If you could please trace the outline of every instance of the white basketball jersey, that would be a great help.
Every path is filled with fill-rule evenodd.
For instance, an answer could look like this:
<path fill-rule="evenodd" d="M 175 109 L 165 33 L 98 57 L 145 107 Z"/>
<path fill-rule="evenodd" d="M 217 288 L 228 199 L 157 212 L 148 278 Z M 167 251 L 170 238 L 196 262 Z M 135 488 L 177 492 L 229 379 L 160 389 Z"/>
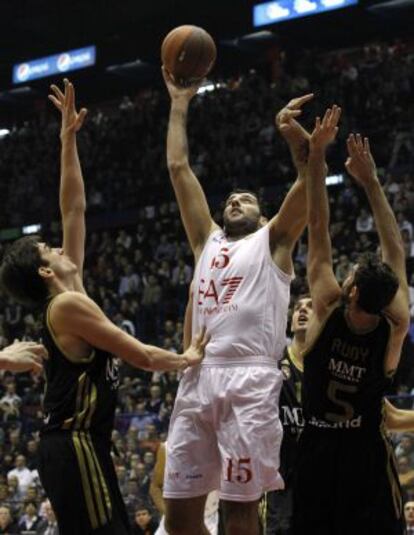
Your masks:
<path fill-rule="evenodd" d="M 269 227 L 267 225 L 254 233 L 238 241 L 229 241 L 222 230 L 215 231 L 209 237 L 197 264 L 194 277 L 193 318 L 192 324 L 193 334 L 199 332 L 204 325 L 211 339 L 207 346 L 204 364 L 220 363 L 224 359 L 228 362 L 252 364 L 281 358 L 286 342 L 286 331 L 291 277 L 279 269 L 272 260 L 269 245 Z"/>

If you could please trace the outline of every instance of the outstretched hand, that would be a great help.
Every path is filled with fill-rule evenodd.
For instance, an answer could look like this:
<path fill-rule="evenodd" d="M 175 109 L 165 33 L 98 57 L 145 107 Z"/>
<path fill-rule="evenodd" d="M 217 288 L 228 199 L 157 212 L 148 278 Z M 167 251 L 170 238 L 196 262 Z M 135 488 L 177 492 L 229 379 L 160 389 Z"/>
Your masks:
<path fill-rule="evenodd" d="M 48 355 L 44 346 L 35 342 L 23 342 L 15 341 L 13 344 L 3 349 L 0 353 L 0 359 L 2 366 L 2 368 L 15 373 L 28 372 L 40 373 L 43 369 L 43 361 Z"/>
<path fill-rule="evenodd" d="M 203 79 L 200 80 L 187 86 L 180 86 L 175 80 L 172 74 L 168 72 L 166 68 L 163 66 L 161 67 L 162 73 L 167 89 L 172 100 L 176 100 L 180 99 L 189 102 L 197 92 L 203 82 Z"/>
<path fill-rule="evenodd" d="M 300 97 L 292 99 L 287 105 L 278 112 L 275 118 L 275 123 L 277 128 L 289 145 L 296 167 L 306 165 L 308 149 L 308 143 L 311 135 L 302 127 L 296 119 L 302 112 L 302 106 L 314 97 L 313 92 Z"/>
<path fill-rule="evenodd" d="M 310 145 L 311 149 L 315 149 L 326 150 L 327 146 L 332 143 L 335 139 L 339 129 L 338 125 L 341 114 L 341 108 L 334 104 L 333 107 L 327 109 L 322 121 L 320 117 L 316 117 L 315 127 L 310 138 Z"/>
<path fill-rule="evenodd" d="M 345 163 L 345 166 L 348 172 L 363 188 L 373 182 L 378 180 L 375 162 L 370 150 L 369 138 L 365 137 L 363 141 L 360 134 L 350 134 L 347 140 L 348 157 Z"/>
<path fill-rule="evenodd" d="M 73 85 L 66 77 L 64 80 L 64 94 L 56 85 L 52 84 L 50 87 L 53 93 L 48 96 L 49 99 L 62 114 L 61 136 L 78 132 L 82 126 L 87 113 L 87 109 L 83 108 L 78 112 L 76 111 L 75 98 L 75 90 Z"/>

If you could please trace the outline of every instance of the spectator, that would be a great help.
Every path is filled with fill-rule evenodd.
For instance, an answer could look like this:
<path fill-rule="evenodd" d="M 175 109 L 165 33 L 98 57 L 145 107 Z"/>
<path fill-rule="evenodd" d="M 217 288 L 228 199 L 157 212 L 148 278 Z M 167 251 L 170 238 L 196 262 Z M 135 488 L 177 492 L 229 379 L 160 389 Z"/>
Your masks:
<path fill-rule="evenodd" d="M 7 475 L 9 481 L 14 477 L 16 477 L 18 481 L 18 487 L 21 494 L 25 494 L 29 486 L 36 480 L 37 474 L 33 471 L 28 469 L 26 465 L 26 459 L 24 455 L 17 455 L 15 462 L 15 468 L 10 471 Z"/>
<path fill-rule="evenodd" d="M 414 501 L 409 501 L 404 504 L 404 514 L 406 525 L 406 535 L 414 535 Z"/>
<path fill-rule="evenodd" d="M 0 409 L 3 414 L 3 422 L 7 422 L 19 419 L 20 413 L 20 409 L 22 401 L 20 397 L 16 392 L 16 384 L 13 380 L 6 383 L 6 392 L 4 396 L 0 399 Z"/>
<path fill-rule="evenodd" d="M 356 231 L 360 233 L 364 233 L 373 231 L 374 225 L 373 218 L 371 214 L 364 208 L 362 208 L 358 217 L 357 216 L 356 225 Z"/>
<path fill-rule="evenodd" d="M 0 534 L 12 535 L 16 534 L 20 534 L 19 528 L 13 520 L 10 509 L 5 506 L 0 506 Z"/>
<path fill-rule="evenodd" d="M 136 405 L 135 409 L 135 413 L 130 422 L 130 427 L 138 431 L 137 435 L 139 439 L 142 435 L 145 439 L 145 429 L 148 424 L 152 424 L 157 422 L 158 418 L 154 413 L 150 413 L 146 408 L 146 403 L 145 399 L 139 401 Z"/>
<path fill-rule="evenodd" d="M 38 525 L 36 532 L 37 535 L 59 535 L 59 531 L 56 518 L 51 504 L 48 499 L 44 504 L 45 519 L 41 521 Z"/>
<path fill-rule="evenodd" d="M 152 384 L 150 388 L 150 399 L 146 402 L 145 409 L 150 413 L 158 414 L 160 410 L 162 403 L 162 392 L 160 386 L 156 384 Z"/>
<path fill-rule="evenodd" d="M 19 527 L 21 531 L 35 531 L 41 520 L 37 513 L 37 504 L 31 501 L 25 502 L 24 511 L 25 511 L 21 518 L 19 522 Z"/>
<path fill-rule="evenodd" d="M 134 535 L 153 535 L 158 527 L 158 523 L 153 520 L 152 516 L 148 507 L 143 506 L 136 508 L 135 512 L 132 533 Z"/>
<path fill-rule="evenodd" d="M 140 286 L 140 279 L 137 273 L 135 273 L 132 264 L 127 264 L 124 269 L 124 275 L 121 277 L 118 292 L 121 298 L 125 295 L 130 295 L 138 293 Z"/>

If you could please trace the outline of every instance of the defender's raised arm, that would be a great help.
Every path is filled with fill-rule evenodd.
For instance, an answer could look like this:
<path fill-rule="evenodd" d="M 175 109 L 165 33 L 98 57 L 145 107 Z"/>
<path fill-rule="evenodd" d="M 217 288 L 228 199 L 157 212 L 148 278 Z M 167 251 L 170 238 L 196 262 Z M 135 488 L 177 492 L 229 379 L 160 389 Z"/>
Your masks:
<path fill-rule="evenodd" d="M 329 232 L 329 204 L 325 181 L 327 173 L 327 167 L 325 159 L 327 146 L 336 138 L 341 109 L 336 106 L 327 110 L 323 119 L 317 118 L 314 131 L 312 133 L 310 141 L 310 151 L 308 165 L 307 192 L 308 224 L 308 253 L 307 272 L 314 310 L 318 317 L 323 316 L 327 308 L 342 294 L 334 274 L 332 264 L 332 250 Z"/>
<path fill-rule="evenodd" d="M 50 86 L 53 93 L 49 98 L 61 113 L 62 119 L 60 136 L 61 142 L 61 171 L 60 194 L 60 204 L 63 232 L 63 249 L 65 253 L 77 266 L 80 281 L 82 281 L 85 243 L 85 218 L 86 204 L 84 184 L 77 146 L 76 135 L 82 126 L 87 112 L 83 107 L 78 114 L 75 105 L 75 91 L 72 83 L 64 79 L 64 93 L 55 85 Z M 83 286 L 79 284 L 78 290 L 83 292 Z"/>

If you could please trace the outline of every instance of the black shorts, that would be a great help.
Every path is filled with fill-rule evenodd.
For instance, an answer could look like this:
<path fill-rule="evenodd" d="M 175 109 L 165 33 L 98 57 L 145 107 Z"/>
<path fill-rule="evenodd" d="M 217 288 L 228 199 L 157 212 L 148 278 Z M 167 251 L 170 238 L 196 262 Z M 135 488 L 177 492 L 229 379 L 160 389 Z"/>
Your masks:
<path fill-rule="evenodd" d="M 291 535 L 292 507 L 292 488 L 288 485 L 285 490 L 270 491 L 266 493 L 262 501 L 264 507 L 263 516 L 263 535 Z"/>
<path fill-rule="evenodd" d="M 322 535 L 354 535 L 358 533 L 381 535 L 402 535 L 404 531 L 401 491 L 395 466 L 393 449 L 387 438 L 379 431 L 368 432 L 360 430 L 332 430 L 314 429 L 309 426 L 304 431 L 300 439 L 294 486 L 293 507 L 293 535 L 305 535 L 311 533 Z"/>
<path fill-rule="evenodd" d="M 128 535 L 130 531 L 127 513 L 122 498 L 110 453 L 110 442 L 101 440 L 84 431 L 74 432 L 57 431 L 43 434 L 40 441 L 39 470 L 40 479 L 57 517 L 60 535 Z"/>

